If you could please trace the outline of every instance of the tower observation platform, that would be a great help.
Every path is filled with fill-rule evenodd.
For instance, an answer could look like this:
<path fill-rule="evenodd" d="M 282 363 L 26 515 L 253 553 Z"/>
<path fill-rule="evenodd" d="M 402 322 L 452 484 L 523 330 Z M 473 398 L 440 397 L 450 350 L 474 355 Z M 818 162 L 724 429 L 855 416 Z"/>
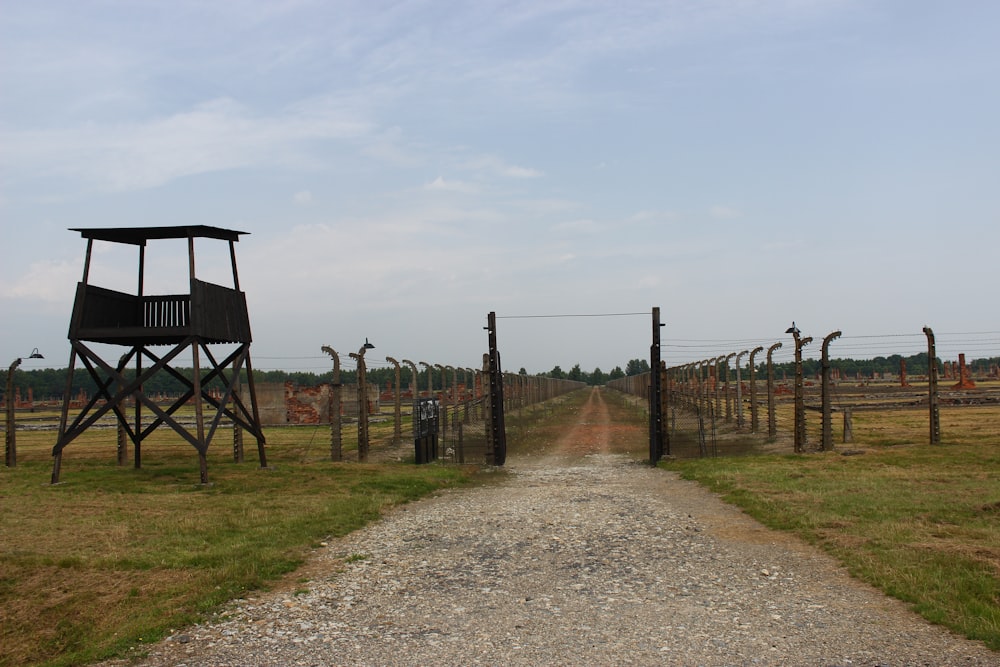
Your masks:
<path fill-rule="evenodd" d="M 245 294 L 240 290 L 234 245 L 245 232 L 200 225 L 184 226 L 119 228 L 75 228 L 87 242 L 82 282 L 78 282 L 68 335 L 71 351 L 58 440 L 54 448 L 53 484 L 59 481 L 63 450 L 69 443 L 111 411 L 133 445 L 135 468 L 141 467 L 142 441 L 161 425 L 167 425 L 195 447 L 199 455 L 201 483 L 208 483 L 206 451 L 223 419 L 256 438 L 261 468 L 266 466 L 265 439 L 261 428 L 249 350 L 252 338 Z M 147 242 L 166 239 L 187 240 L 189 292 L 179 294 L 151 295 L 143 293 Z M 95 241 L 135 246 L 138 250 L 137 291 L 130 293 L 90 284 L 90 272 Z M 232 273 L 232 288 L 195 278 L 195 243 L 196 238 L 228 242 Z M 187 388 L 185 392 L 165 409 L 143 393 L 143 384 L 158 373 L 169 373 Z M 97 385 L 97 392 L 70 424 L 69 413 L 73 373 L 79 360 Z M 125 347 L 127 351 L 115 361 L 102 359 L 89 342 Z M 179 408 L 192 403 L 195 411 L 195 430 L 191 430 L 176 419 Z M 192 373 L 184 373 L 171 365 L 184 351 L 190 351 Z M 221 398 L 213 397 L 205 388 L 212 382 L 221 387 Z M 246 376 L 249 406 L 241 395 L 241 374 Z M 242 446 L 234 440 L 234 457 L 242 460 Z M 134 398 L 134 415 L 127 416 L 126 401 Z M 143 423 L 143 406 L 153 415 L 149 422 Z M 123 443 L 119 442 L 119 464 L 124 460 Z M 220 361 L 217 347 L 224 346 Z M 125 373 L 133 365 L 135 374 Z"/>

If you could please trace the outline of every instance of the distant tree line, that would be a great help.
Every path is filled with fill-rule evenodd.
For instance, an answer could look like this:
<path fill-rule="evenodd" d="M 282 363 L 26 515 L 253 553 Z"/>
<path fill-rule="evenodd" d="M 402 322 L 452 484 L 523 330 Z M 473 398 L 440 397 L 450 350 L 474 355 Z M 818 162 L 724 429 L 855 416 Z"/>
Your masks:
<path fill-rule="evenodd" d="M 580 364 L 576 364 L 566 373 L 558 364 L 551 370 L 540 375 L 547 377 L 584 382 L 590 385 L 602 385 L 609 381 L 628 376 L 638 375 L 651 370 L 648 361 L 641 359 L 634 359 L 627 362 L 624 372 L 619 365 L 606 374 L 598 367 L 589 373 L 582 370 Z M 522 367 L 521 374 L 527 373 Z"/>
<path fill-rule="evenodd" d="M 905 357 L 900 355 L 878 356 L 871 359 L 858 360 L 847 358 L 838 358 L 830 360 L 831 368 L 837 368 L 844 377 L 871 377 L 885 374 L 898 375 L 901 367 L 900 362 L 905 361 L 907 374 L 913 376 L 928 375 L 928 354 L 924 352 Z M 582 372 L 579 363 L 566 373 L 557 365 L 551 371 L 541 374 L 549 377 L 583 381 L 591 385 L 603 384 L 610 380 L 647 373 L 650 369 L 648 361 L 643 359 L 632 359 L 627 363 L 624 371 L 618 366 L 608 373 L 603 373 L 599 367 L 591 373 Z M 988 375 L 990 369 L 1000 365 L 1000 356 L 973 360 L 967 364 L 973 374 Z M 803 374 L 808 377 L 819 375 L 821 371 L 821 359 L 803 359 Z M 794 362 L 774 363 L 775 372 L 778 377 L 794 375 Z M 766 372 L 766 360 L 756 367 L 761 378 Z M 942 361 L 938 359 L 939 372 L 942 367 Z"/>
<path fill-rule="evenodd" d="M 905 361 L 907 375 L 913 376 L 929 374 L 928 356 L 926 351 L 906 357 L 896 354 L 885 357 L 881 356 L 860 360 L 836 358 L 830 360 L 831 368 L 837 368 L 845 377 L 872 377 L 876 374 L 886 374 L 899 375 L 901 367 L 901 361 Z M 973 360 L 967 364 L 972 372 L 984 375 L 989 373 L 990 369 L 1000 364 L 1000 356 Z M 821 373 L 821 359 L 804 359 L 802 363 L 804 376 L 814 376 Z M 785 373 L 791 376 L 794 372 L 794 361 L 780 364 L 774 364 L 777 373 Z M 766 372 L 766 362 L 758 365 L 758 372 L 762 373 Z M 943 368 L 940 357 L 937 361 L 939 373 Z"/>
<path fill-rule="evenodd" d="M 67 371 L 62 369 L 15 370 L 13 386 L 21 388 L 22 400 L 27 398 L 27 388 L 31 387 L 35 401 L 61 400 L 66 387 Z M 265 371 L 254 370 L 255 383 L 278 383 L 291 382 L 300 386 L 314 386 L 332 381 L 332 371 L 321 373 L 272 370 Z M 183 383 L 169 374 L 160 372 L 144 383 L 143 390 L 148 395 L 179 395 L 188 389 Z M 74 369 L 70 395 L 77 395 L 81 390 L 92 396 L 97 390 L 97 386 L 86 369 Z M 367 381 L 384 387 L 395 385 L 395 372 L 394 368 L 376 368 L 367 370 Z M 356 384 L 356 370 L 342 370 L 340 376 L 342 384 Z M 189 380 L 193 378 L 193 368 L 174 368 Z M 216 377 L 207 387 L 223 388 L 223 382 Z M 435 371 L 433 380 L 435 388 L 441 388 L 440 373 Z M 403 387 L 408 386 L 410 370 L 404 370 L 402 376 Z M 427 387 L 426 372 L 420 372 L 421 390 Z M 125 370 L 124 375 L 130 379 L 135 377 L 134 367 Z M 0 387 L 0 397 L 6 390 L 6 381 Z M 246 382 L 245 370 L 241 375 L 241 381 Z M 460 383 L 464 376 L 459 372 Z"/>

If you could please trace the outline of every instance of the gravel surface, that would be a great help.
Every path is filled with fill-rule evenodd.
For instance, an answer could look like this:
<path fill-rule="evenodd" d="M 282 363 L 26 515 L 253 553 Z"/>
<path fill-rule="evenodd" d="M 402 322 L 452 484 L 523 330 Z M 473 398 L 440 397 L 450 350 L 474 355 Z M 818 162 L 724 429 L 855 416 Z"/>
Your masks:
<path fill-rule="evenodd" d="M 850 578 L 830 557 L 788 535 L 770 531 L 695 484 L 609 451 L 612 427 L 601 394 L 596 390 L 561 445 L 541 456 L 508 459 L 508 478 L 500 484 L 447 492 L 394 510 L 378 523 L 322 547 L 300 574 L 308 583 L 232 603 L 215 623 L 184 629 L 153 648 L 145 667 L 344 665 L 784 665 L 949 666 L 1000 665 L 1000 654 L 927 623 L 899 603 Z"/>

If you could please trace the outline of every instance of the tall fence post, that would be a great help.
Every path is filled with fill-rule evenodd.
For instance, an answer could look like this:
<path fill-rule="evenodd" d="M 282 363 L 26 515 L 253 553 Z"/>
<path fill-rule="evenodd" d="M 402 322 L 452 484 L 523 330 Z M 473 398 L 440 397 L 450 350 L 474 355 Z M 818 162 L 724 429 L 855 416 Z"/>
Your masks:
<path fill-rule="evenodd" d="M 662 325 L 660 321 L 660 307 L 652 307 L 652 343 L 650 349 L 650 394 L 648 398 L 649 411 L 649 461 L 653 466 L 662 457 L 663 449 L 662 383 L 660 356 L 660 329 Z"/>
<path fill-rule="evenodd" d="M 425 368 L 425 371 L 427 375 L 427 389 L 429 398 L 434 398 L 433 387 L 433 378 L 432 365 L 428 363 L 423 361 L 419 361 L 418 363 Z"/>
<path fill-rule="evenodd" d="M 702 398 L 704 393 L 702 379 L 704 367 L 707 361 L 702 361 L 697 363 L 697 385 L 696 389 L 698 393 L 697 401 L 698 435 L 699 452 L 702 457 L 707 456 L 707 450 L 705 430 L 705 415 L 707 411 L 707 404 Z"/>
<path fill-rule="evenodd" d="M 938 372 L 935 341 L 934 334 L 930 327 L 926 326 L 922 328 L 928 340 L 928 393 L 929 415 L 930 444 L 940 444 L 940 420 L 938 400 Z"/>
<path fill-rule="evenodd" d="M 492 409 L 492 398 L 490 394 L 491 385 L 489 380 L 490 374 L 490 355 L 484 352 L 482 365 L 483 383 L 483 393 L 484 399 L 483 403 L 484 415 L 484 419 L 486 423 L 486 460 L 492 462 L 495 457 L 495 452 L 494 435 L 492 426 L 493 422 Z"/>
<path fill-rule="evenodd" d="M 711 404 L 711 398 L 709 393 L 711 373 L 711 365 L 715 359 L 710 359 L 701 361 L 698 375 L 699 383 L 699 402 L 702 408 L 702 411 L 707 413 L 707 409 Z"/>
<path fill-rule="evenodd" d="M 10 364 L 7 376 L 5 397 L 6 401 L 5 462 L 5 467 L 16 467 L 17 452 L 16 447 L 16 406 L 14 386 L 14 373 L 22 362 L 22 358 L 17 358 Z"/>
<path fill-rule="evenodd" d="M 366 375 L 365 352 L 375 347 L 367 341 L 359 350 L 357 354 L 349 353 L 357 362 L 358 402 L 358 462 L 367 462 L 368 458 L 369 444 L 368 421 L 368 397 Z"/>
<path fill-rule="evenodd" d="M 333 361 L 333 372 L 331 381 L 329 413 L 331 436 L 331 447 L 330 452 L 332 461 L 341 461 L 343 457 L 342 450 L 341 419 L 342 402 L 341 393 L 340 361 L 338 353 L 329 346 L 322 346 L 321 350 L 330 355 Z"/>
<path fill-rule="evenodd" d="M 802 348 L 812 341 L 812 337 L 800 338 L 799 331 L 793 322 L 792 327 L 785 332 L 792 334 L 795 342 L 794 414 L 794 452 L 799 453 L 804 452 L 806 444 L 806 424 L 804 404 L 804 380 L 802 366 Z"/>
<path fill-rule="evenodd" d="M 440 428 L 442 447 L 443 451 L 446 451 L 445 443 L 446 444 L 448 429 L 448 404 L 447 381 L 447 371 L 445 366 L 440 364 L 432 365 L 439 370 L 441 374 L 441 394 L 440 409 L 441 413 L 440 420 L 441 421 Z"/>
<path fill-rule="evenodd" d="M 416 403 L 419 397 L 419 391 L 418 384 L 419 380 L 418 375 L 418 370 L 415 363 L 412 361 L 404 358 L 401 362 L 405 364 L 410 368 L 411 374 L 411 379 L 409 385 L 411 393 L 411 402 Z M 413 423 L 416 419 L 416 415 L 411 415 L 411 431 Z"/>
<path fill-rule="evenodd" d="M 777 430 L 775 408 L 774 381 L 774 373 L 772 357 L 773 352 L 782 346 L 782 342 L 776 342 L 769 347 L 766 354 L 767 378 L 767 401 L 768 423 L 768 436 L 771 441 L 777 438 Z"/>
<path fill-rule="evenodd" d="M 737 356 L 736 353 L 730 353 L 725 356 L 723 363 L 724 381 L 725 409 L 725 421 L 728 422 L 732 421 L 732 404 L 730 386 L 730 360 Z"/>
<path fill-rule="evenodd" d="M 827 335 L 823 340 L 821 354 L 821 365 L 822 381 L 821 390 L 822 394 L 821 401 L 822 410 L 821 425 L 821 451 L 829 451 L 833 449 L 831 416 L 831 375 L 828 349 L 831 342 L 842 335 L 839 330 Z"/>
<path fill-rule="evenodd" d="M 763 346 L 758 346 L 750 352 L 749 360 L 751 419 L 751 432 L 756 434 L 759 430 L 759 416 L 757 394 L 755 355 L 764 350 Z"/>
<path fill-rule="evenodd" d="M 465 380 L 465 390 L 463 398 L 463 423 L 469 424 L 471 420 L 471 411 L 475 395 L 474 387 L 475 385 L 475 371 L 471 368 L 465 367 L 463 369 Z"/>
<path fill-rule="evenodd" d="M 713 388 L 714 394 L 715 410 L 714 414 L 716 417 L 722 414 L 721 403 L 720 381 L 721 367 L 722 362 L 726 359 L 725 354 L 714 359 L 711 370 L 714 371 L 714 384 Z"/>
<path fill-rule="evenodd" d="M 455 367 L 449 366 L 445 366 L 452 371 L 452 397 L 451 401 L 453 406 L 452 411 L 452 421 L 453 431 L 457 432 L 458 424 L 459 404 L 461 400 L 458 393 L 457 370 Z"/>
<path fill-rule="evenodd" d="M 504 377 L 501 369 L 500 356 L 497 346 L 496 313 L 491 311 L 488 316 L 488 339 L 489 347 L 488 358 L 490 422 L 491 441 L 493 445 L 493 465 L 504 465 L 506 458 L 506 438 L 504 414 Z"/>

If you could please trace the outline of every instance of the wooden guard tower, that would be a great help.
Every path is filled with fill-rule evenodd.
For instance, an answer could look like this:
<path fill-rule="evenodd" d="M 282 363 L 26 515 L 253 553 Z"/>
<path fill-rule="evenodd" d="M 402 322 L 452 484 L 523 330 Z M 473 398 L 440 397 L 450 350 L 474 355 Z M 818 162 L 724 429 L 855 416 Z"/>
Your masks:
<path fill-rule="evenodd" d="M 133 443 L 135 468 L 141 467 L 141 442 L 163 423 L 169 426 L 195 447 L 199 454 L 201 483 L 208 483 L 206 452 L 223 415 L 256 438 L 261 468 L 266 467 L 264 434 L 261 429 L 249 351 L 251 336 L 245 293 L 240 292 L 234 246 L 242 232 L 207 226 L 168 227 L 76 229 L 87 242 L 82 282 L 78 283 L 68 336 L 72 346 L 58 440 L 53 449 L 54 462 L 52 484 L 59 483 L 62 449 L 110 411 Z M 142 293 L 146 242 L 159 239 L 187 239 L 190 293 L 152 296 Z M 138 246 L 138 289 L 135 295 L 88 284 L 94 240 Z M 195 241 L 196 237 L 228 241 L 234 287 L 229 288 L 195 279 Z M 159 372 L 169 373 L 188 389 L 165 410 L 143 393 L 143 384 Z M 97 385 L 97 391 L 72 423 L 68 424 L 73 374 L 78 358 Z M 106 361 L 85 344 L 90 342 L 117 345 L 130 348 L 116 363 Z M 174 417 L 176 411 L 193 400 L 197 427 L 193 433 Z M 171 366 L 172 361 L 190 347 L 194 373 L 191 379 Z M 250 402 L 249 410 L 238 392 L 241 369 L 245 368 Z M 209 345 L 236 346 L 219 363 Z M 222 384 L 221 399 L 207 394 L 206 386 L 217 379 Z M 134 397 L 134 419 L 130 424 L 124 401 Z M 156 416 L 146 426 L 141 422 L 143 405 Z M 128 379 L 123 370 L 134 364 L 135 376 Z M 155 352 L 150 348 L 168 346 L 166 354 Z M 206 405 L 212 418 L 206 430 Z"/>

